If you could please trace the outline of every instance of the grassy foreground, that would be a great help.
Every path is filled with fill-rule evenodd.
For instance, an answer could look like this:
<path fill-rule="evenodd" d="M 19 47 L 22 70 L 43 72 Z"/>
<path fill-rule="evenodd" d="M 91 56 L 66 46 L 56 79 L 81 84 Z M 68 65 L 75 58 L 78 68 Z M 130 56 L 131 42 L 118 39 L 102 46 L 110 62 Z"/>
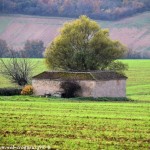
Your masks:
<path fill-rule="evenodd" d="M 116 149 L 126 149 L 131 150 L 136 149 L 141 150 L 148 149 L 150 140 L 149 136 L 149 132 L 150 120 L 149 113 L 150 103 L 128 102 L 97 102 L 72 100 L 60 99 L 52 99 L 28 97 L 21 97 L 18 96 L 14 97 L 1 97 L 0 100 L 0 146 L 8 146 L 13 145 L 17 146 L 24 145 L 30 145 L 34 146 L 43 145 L 49 146 L 52 148 L 73 150 L 83 150 Z"/>

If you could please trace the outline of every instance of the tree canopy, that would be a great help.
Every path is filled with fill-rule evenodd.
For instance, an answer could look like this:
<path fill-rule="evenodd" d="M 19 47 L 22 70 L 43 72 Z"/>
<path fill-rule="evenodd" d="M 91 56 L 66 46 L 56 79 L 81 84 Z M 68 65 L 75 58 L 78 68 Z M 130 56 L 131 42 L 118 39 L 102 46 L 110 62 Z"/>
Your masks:
<path fill-rule="evenodd" d="M 58 35 L 47 48 L 45 52 L 46 62 L 50 69 L 51 68 L 58 69 L 79 71 L 96 70 L 104 70 L 108 69 L 111 64 L 117 59 L 122 57 L 123 56 L 126 49 L 122 44 L 117 41 L 114 41 L 109 38 L 109 34 L 108 30 L 103 29 L 94 21 L 90 19 L 86 16 L 81 16 L 80 18 L 73 21 L 65 24 L 63 28 L 61 29 L 59 37 Z M 117 66 L 116 63 L 115 66 Z"/>

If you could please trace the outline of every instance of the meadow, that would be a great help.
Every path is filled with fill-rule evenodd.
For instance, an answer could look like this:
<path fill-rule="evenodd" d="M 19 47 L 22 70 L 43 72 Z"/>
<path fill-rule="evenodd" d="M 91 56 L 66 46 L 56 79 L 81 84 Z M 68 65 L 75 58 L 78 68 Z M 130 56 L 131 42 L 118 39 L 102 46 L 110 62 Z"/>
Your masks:
<path fill-rule="evenodd" d="M 131 150 L 136 149 L 141 150 L 148 149 L 150 140 L 149 137 L 149 128 L 150 124 L 149 119 L 149 103 L 125 102 L 99 102 L 81 101 L 73 99 L 71 100 L 63 99 L 54 99 L 23 97 L 19 97 L 1 97 L 0 100 L 0 146 L 8 146 L 13 145 L 17 146 L 30 145 L 34 146 L 37 145 L 45 145 L 50 146 L 55 149 L 74 150 L 85 150 L 114 149 L 126 149 Z"/>
<path fill-rule="evenodd" d="M 148 150 L 150 141 L 150 100 L 150 60 L 121 60 L 129 65 L 129 69 L 126 73 L 128 77 L 127 84 L 127 97 L 133 100 L 129 101 L 110 101 L 106 102 L 102 101 L 96 101 L 84 98 L 84 100 L 77 98 L 71 99 L 49 98 L 22 96 L 4 97 L 0 96 L 0 146 L 35 146 L 42 145 L 49 146 L 54 149 L 75 150 L 92 150 L 107 149 L 122 150 L 126 149 L 131 150 Z M 34 62 L 39 61 L 35 71 L 34 70 L 34 75 L 43 71 L 46 69 L 42 59 L 39 60 L 35 59 Z M 6 87 L 13 86 L 5 77 L 0 76 L 0 83 L 1 87 L 8 86 Z"/>
<path fill-rule="evenodd" d="M 150 101 L 150 60 L 144 60 L 140 59 L 142 60 L 123 60 L 121 61 L 129 65 L 129 68 L 127 72 L 126 70 L 126 74 L 128 78 L 127 83 L 127 97 L 129 97 L 135 100 L 148 101 Z"/>

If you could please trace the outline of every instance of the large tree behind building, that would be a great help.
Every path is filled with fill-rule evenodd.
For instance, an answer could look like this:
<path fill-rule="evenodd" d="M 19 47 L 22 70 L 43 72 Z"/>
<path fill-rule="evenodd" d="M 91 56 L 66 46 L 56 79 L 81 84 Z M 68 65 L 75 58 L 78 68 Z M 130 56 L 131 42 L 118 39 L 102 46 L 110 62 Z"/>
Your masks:
<path fill-rule="evenodd" d="M 94 21 L 85 16 L 81 16 L 80 18 L 74 21 L 65 24 L 63 28 L 62 28 L 59 36 L 55 38 L 53 42 L 48 46 L 45 53 L 46 61 L 46 62 L 50 68 L 68 70 L 84 71 L 91 70 L 103 70 L 108 69 L 111 64 L 112 67 L 113 62 L 117 59 L 122 57 L 123 56 L 125 51 L 125 47 L 120 43 L 118 41 L 114 41 L 109 38 L 109 34 L 108 30 L 103 29 Z M 122 69 L 126 68 L 124 67 L 126 66 L 122 65 Z"/>

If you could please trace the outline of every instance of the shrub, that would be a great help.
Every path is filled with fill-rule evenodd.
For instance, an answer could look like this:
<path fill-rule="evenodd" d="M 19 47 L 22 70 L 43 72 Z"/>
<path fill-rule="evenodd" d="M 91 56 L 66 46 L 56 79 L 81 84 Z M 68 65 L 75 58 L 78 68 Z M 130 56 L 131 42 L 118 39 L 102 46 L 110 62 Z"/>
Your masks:
<path fill-rule="evenodd" d="M 73 81 L 64 81 L 66 82 L 62 82 L 60 86 L 64 91 L 64 93 L 62 95 L 63 98 L 71 98 L 76 96 L 76 92 L 80 90 L 81 88 L 79 84 L 77 82 Z"/>
<path fill-rule="evenodd" d="M 22 95 L 32 95 L 33 93 L 33 87 L 31 85 L 27 85 L 22 89 L 21 94 Z"/>
<path fill-rule="evenodd" d="M 22 89 L 14 88 L 0 88 L 0 96 L 7 96 L 20 95 Z"/>

